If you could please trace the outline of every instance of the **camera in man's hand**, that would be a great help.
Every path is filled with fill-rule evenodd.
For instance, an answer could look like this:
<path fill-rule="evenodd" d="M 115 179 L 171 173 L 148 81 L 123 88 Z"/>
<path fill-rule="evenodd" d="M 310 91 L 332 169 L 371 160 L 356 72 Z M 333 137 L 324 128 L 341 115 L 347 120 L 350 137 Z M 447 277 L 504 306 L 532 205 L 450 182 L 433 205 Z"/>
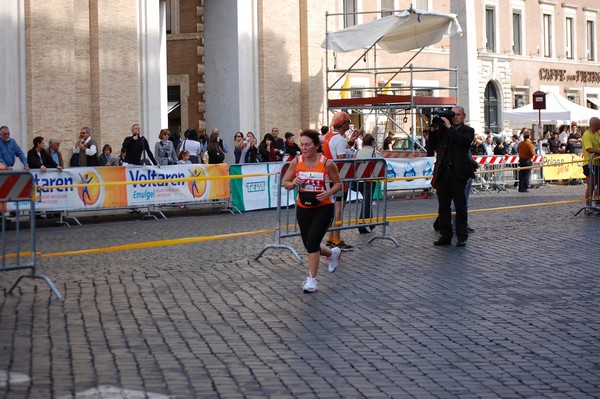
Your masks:
<path fill-rule="evenodd" d="M 445 123 L 444 122 L 441 118 L 445 117 L 446 118 L 451 122 L 455 115 L 455 113 L 451 110 L 447 110 L 434 114 L 431 120 L 431 125 L 436 127 L 439 129 L 445 127 Z"/>

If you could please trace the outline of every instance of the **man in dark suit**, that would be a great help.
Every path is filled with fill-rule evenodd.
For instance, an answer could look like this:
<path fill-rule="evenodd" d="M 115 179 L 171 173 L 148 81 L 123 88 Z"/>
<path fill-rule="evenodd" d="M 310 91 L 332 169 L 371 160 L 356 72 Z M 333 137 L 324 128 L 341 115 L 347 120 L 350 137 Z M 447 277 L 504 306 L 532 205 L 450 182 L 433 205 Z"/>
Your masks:
<path fill-rule="evenodd" d="M 474 130 L 470 127 L 463 124 L 467 114 L 462 106 L 453 107 L 454 116 L 451 121 L 445 117 L 440 117 L 444 124 L 439 127 L 434 138 L 430 133 L 430 143 L 436 150 L 436 161 L 433 174 L 432 185 L 437 192 L 439 225 L 441 236 L 433 245 L 440 246 L 450 245 L 453 234 L 451 220 L 451 205 L 453 201 L 456 209 L 456 222 L 457 246 L 461 247 L 466 245 L 466 241 L 468 237 L 467 224 L 467 204 L 465 192 L 465 188 L 469 178 L 474 178 L 474 167 L 468 155 L 471 144 L 474 138 Z"/>

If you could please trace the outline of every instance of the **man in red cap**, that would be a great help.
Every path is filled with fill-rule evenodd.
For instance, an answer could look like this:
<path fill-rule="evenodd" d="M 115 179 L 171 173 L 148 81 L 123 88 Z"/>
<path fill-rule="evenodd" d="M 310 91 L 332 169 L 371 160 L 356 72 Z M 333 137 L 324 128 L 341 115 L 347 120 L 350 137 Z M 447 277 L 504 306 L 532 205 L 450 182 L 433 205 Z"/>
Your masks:
<path fill-rule="evenodd" d="M 349 130 L 351 120 L 348 113 L 341 111 L 334 115 L 331 122 L 332 130 L 326 134 L 323 140 L 323 154 L 328 158 L 333 160 L 346 158 L 346 141 L 344 137 L 344 133 Z M 354 247 L 345 243 L 342 239 L 340 230 L 329 231 L 326 245 L 329 247 L 334 246 L 338 247 L 342 250 L 349 250 Z M 344 190 L 339 191 L 335 196 L 336 204 L 335 211 L 336 209 L 334 223 L 342 220 L 344 201 L 347 194 L 347 186 L 344 184 Z"/>

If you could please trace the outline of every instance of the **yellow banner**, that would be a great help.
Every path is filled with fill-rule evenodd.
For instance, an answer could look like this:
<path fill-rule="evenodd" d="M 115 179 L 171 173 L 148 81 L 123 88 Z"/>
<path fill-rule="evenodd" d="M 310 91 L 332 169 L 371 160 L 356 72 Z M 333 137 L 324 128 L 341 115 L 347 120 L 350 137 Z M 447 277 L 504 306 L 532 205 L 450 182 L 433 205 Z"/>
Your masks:
<path fill-rule="evenodd" d="M 543 172 L 545 180 L 557 180 L 580 179 L 585 179 L 582 168 L 583 162 L 583 158 L 576 154 L 547 154 L 543 156 L 543 166 L 544 164 Z M 572 163 L 577 160 L 579 162 Z"/>

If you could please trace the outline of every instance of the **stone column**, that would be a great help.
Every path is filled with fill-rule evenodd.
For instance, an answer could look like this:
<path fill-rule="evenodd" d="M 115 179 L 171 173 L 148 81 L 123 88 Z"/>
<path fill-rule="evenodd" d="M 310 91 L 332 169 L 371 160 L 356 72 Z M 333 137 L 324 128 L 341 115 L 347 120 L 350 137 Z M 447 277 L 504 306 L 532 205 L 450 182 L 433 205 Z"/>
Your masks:
<path fill-rule="evenodd" d="M 30 145 L 27 134 L 28 129 L 27 122 L 26 62 L 25 19 L 25 0 L 0 1 L 0 54 L 3 54 L 0 58 L 0 94 L 0 125 L 10 126 L 11 134 L 25 152 Z M 19 160 L 16 165 L 20 165 Z"/>
<path fill-rule="evenodd" d="M 479 89 L 477 49 L 477 38 L 475 10 L 474 0 L 452 0 L 451 5 L 450 12 L 456 14 L 463 31 L 462 35 L 455 35 L 450 38 L 450 66 L 458 68 L 458 81 L 456 83 L 454 74 L 451 74 L 451 86 L 458 84 L 458 103 L 465 108 L 467 116 L 467 123 L 478 132 L 482 132 L 482 110 L 483 104 L 479 103 L 482 96 Z"/>
<path fill-rule="evenodd" d="M 140 124 L 143 129 L 144 135 L 148 140 L 153 152 L 154 145 L 158 141 L 158 134 L 161 128 L 168 128 L 167 99 L 167 72 L 166 49 L 165 8 L 165 0 L 138 0 L 138 22 L 140 85 Z"/>
<path fill-rule="evenodd" d="M 259 137 L 258 49 L 257 32 L 257 7 L 256 0 L 221 0 L 206 2 L 204 6 L 205 36 L 204 36 L 206 108 L 206 127 L 208 135 L 214 127 L 219 129 L 222 139 L 228 143 L 229 152 L 226 156 L 226 162 L 233 163 L 233 133 L 239 130 L 252 131 Z"/>

